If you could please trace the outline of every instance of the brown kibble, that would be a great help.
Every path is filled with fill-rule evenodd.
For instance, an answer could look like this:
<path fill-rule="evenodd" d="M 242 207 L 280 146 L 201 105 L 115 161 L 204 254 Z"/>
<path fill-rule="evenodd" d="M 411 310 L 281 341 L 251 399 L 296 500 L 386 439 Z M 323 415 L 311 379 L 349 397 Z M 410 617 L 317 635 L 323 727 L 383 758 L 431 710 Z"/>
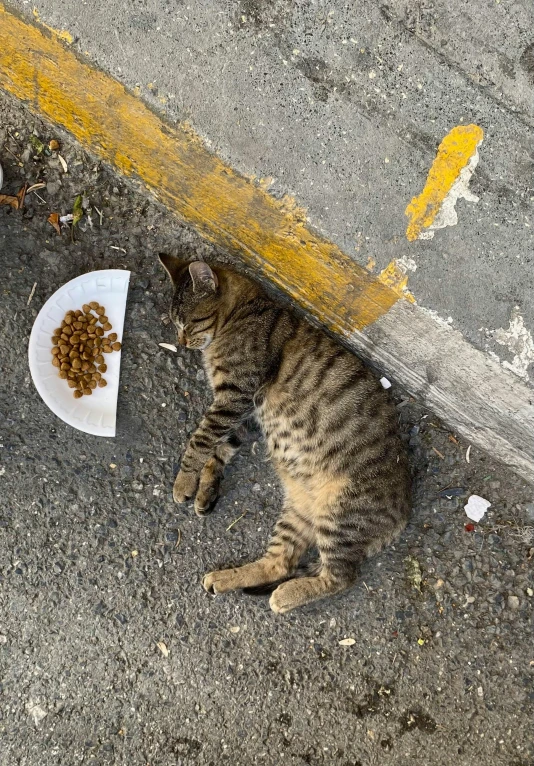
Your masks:
<path fill-rule="evenodd" d="M 92 393 L 92 392 L 91 388 L 87 387 L 84 387 L 83 390 L 83 394 L 86 395 L 91 395 Z"/>
<path fill-rule="evenodd" d="M 60 340 L 60 336 L 58 335 L 53 335 L 51 339 L 53 345 L 56 346 L 58 345 Z"/>
<path fill-rule="evenodd" d="M 97 323 L 98 319 L 98 317 L 94 315 L 91 315 L 91 319 L 90 317 L 89 322 L 90 325 L 94 325 Z"/>
<path fill-rule="evenodd" d="M 101 324 L 104 324 L 108 322 L 109 320 L 107 316 L 105 315 L 101 315 L 98 320 Z"/>
<path fill-rule="evenodd" d="M 69 338 L 72 337 L 64 333 L 62 333 L 61 338 L 61 340 L 65 342 L 69 342 Z"/>
<path fill-rule="evenodd" d="M 85 343 L 86 348 L 91 349 L 95 348 L 94 347 L 94 340 L 90 338 Z"/>
<path fill-rule="evenodd" d="M 102 376 L 101 375 L 99 372 L 95 372 L 92 374 L 92 378 L 97 381 L 101 379 Z"/>
<path fill-rule="evenodd" d="M 56 328 L 54 331 L 54 336 L 60 336 L 62 332 L 62 328 Z"/>
<path fill-rule="evenodd" d="M 68 371 L 68 378 L 74 380 L 78 379 L 77 378 L 77 371 L 76 371 L 71 368 L 72 369 Z"/>
<path fill-rule="evenodd" d="M 72 314 L 68 314 L 65 316 L 65 320 L 64 320 L 67 325 L 70 325 L 74 320 L 73 321 L 73 316 Z"/>
<path fill-rule="evenodd" d="M 89 373 L 93 373 L 96 372 L 96 368 L 94 364 L 90 363 L 88 370 Z"/>
<path fill-rule="evenodd" d="M 70 347 L 65 344 L 63 344 L 59 347 L 62 355 L 67 355 L 70 350 Z"/>
<path fill-rule="evenodd" d="M 74 327 L 74 329 L 78 330 L 82 329 L 83 325 L 83 323 L 79 321 L 75 321 L 72 326 Z"/>
<path fill-rule="evenodd" d="M 92 379 L 92 375 L 88 372 L 83 375 L 83 380 L 87 382 L 88 381 Z"/>
<path fill-rule="evenodd" d="M 88 387 L 93 390 L 96 389 L 97 385 L 97 383 L 95 380 L 91 379 L 88 383 Z"/>
<path fill-rule="evenodd" d="M 81 317 L 83 313 L 82 311 L 78 309 L 78 310 L 75 311 L 74 314 L 76 317 Z"/>
<path fill-rule="evenodd" d="M 118 338 L 117 333 L 110 333 L 107 337 L 107 338 L 110 342 L 114 342 L 118 340 Z"/>
<path fill-rule="evenodd" d="M 63 371 L 67 371 L 71 369 L 71 365 L 68 362 L 64 361 L 66 362 L 62 362 L 61 367 L 60 369 Z"/>
<path fill-rule="evenodd" d="M 69 356 L 69 358 L 72 359 L 79 357 L 79 352 L 74 348 L 70 351 Z"/>
<path fill-rule="evenodd" d="M 77 389 L 76 389 L 73 394 L 74 398 L 77 399 L 81 398 L 83 396 L 83 392 L 81 390 Z"/>
<path fill-rule="evenodd" d="M 59 350 L 58 346 L 54 346 L 51 350 L 52 354 L 55 355 L 59 354 L 60 352 L 60 348 Z"/>
<path fill-rule="evenodd" d="M 82 309 L 85 314 L 86 312 L 86 314 L 91 312 L 91 306 L 88 304 L 83 304 Z"/>
<path fill-rule="evenodd" d="M 95 310 L 99 308 L 99 306 L 98 302 L 94 301 L 93 301 L 89 303 L 90 308 L 93 310 Z"/>
<path fill-rule="evenodd" d="M 118 351 L 121 350 L 121 346 L 122 347 L 120 342 L 117 341 L 111 344 L 113 345 L 111 346 L 114 351 Z"/>
<path fill-rule="evenodd" d="M 81 367 L 82 371 L 86 372 L 87 371 L 89 367 L 89 363 L 87 361 L 83 361 Z"/>
<path fill-rule="evenodd" d="M 72 388 L 76 388 L 76 381 L 72 379 L 68 379 L 67 382 L 69 387 Z"/>
<path fill-rule="evenodd" d="M 100 354 L 96 356 L 95 357 L 95 362 L 98 364 L 104 364 L 104 357 Z"/>
<path fill-rule="evenodd" d="M 98 382 L 98 387 L 102 387 L 100 388 L 107 386 L 107 381 L 103 378 L 101 378 Z"/>
<path fill-rule="evenodd" d="M 73 331 L 71 326 L 66 326 L 68 327 L 64 328 L 64 334 L 70 337 L 72 335 Z"/>
<path fill-rule="evenodd" d="M 79 357 L 74 359 L 73 358 L 72 367 L 75 369 L 80 369 L 82 366 L 82 362 Z"/>
<path fill-rule="evenodd" d="M 83 360 L 89 362 L 91 358 L 92 354 L 91 354 L 87 351 L 84 350 L 82 354 L 81 355 Z"/>
<path fill-rule="evenodd" d="M 107 366 L 104 362 L 104 364 L 99 365 L 98 370 L 102 373 L 106 373 L 107 371 Z"/>
<path fill-rule="evenodd" d="M 104 345 L 102 348 L 103 353 L 112 353 L 112 349 L 111 346 L 107 345 Z"/>
<path fill-rule="evenodd" d="M 60 362 L 57 356 L 54 356 L 52 360 L 53 367 L 54 366 L 58 368 L 60 367 Z"/>
<path fill-rule="evenodd" d="M 98 337 L 102 337 L 104 334 L 104 329 L 101 327 L 96 327 L 95 329 L 95 333 Z"/>
<path fill-rule="evenodd" d="M 103 325 L 103 327 L 104 331 L 108 332 L 109 331 L 113 328 L 112 327 L 111 323 L 107 322 Z"/>
<path fill-rule="evenodd" d="M 105 315 L 105 309 L 104 307 L 99 305 L 95 310 L 95 313 L 100 316 Z"/>
<path fill-rule="evenodd" d="M 82 391 L 84 387 L 83 380 L 80 378 L 79 377 L 76 381 L 76 385 L 79 390 Z"/>
<path fill-rule="evenodd" d="M 79 344 L 80 340 L 79 335 L 75 334 L 73 334 L 69 340 L 70 344 L 75 347 Z"/>
<path fill-rule="evenodd" d="M 66 370 L 61 369 L 59 373 L 59 377 L 62 379 L 67 379 L 68 375 Z"/>

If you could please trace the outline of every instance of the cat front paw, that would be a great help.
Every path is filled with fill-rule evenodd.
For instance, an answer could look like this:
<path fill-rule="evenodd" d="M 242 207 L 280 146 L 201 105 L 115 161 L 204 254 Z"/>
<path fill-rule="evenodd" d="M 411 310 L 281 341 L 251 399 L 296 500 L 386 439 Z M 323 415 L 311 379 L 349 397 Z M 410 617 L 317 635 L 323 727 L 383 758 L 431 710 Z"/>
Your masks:
<path fill-rule="evenodd" d="M 173 498 L 176 503 L 183 503 L 192 498 L 195 494 L 197 489 L 199 478 L 195 472 L 185 472 L 180 470 L 175 479 L 173 490 Z"/>

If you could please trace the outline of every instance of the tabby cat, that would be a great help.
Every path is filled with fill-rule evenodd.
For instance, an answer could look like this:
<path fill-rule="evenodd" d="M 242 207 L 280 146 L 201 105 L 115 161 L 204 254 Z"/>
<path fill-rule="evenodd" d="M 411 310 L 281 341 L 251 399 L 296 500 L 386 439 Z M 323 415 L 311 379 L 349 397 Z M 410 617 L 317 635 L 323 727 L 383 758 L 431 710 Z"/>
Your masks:
<path fill-rule="evenodd" d="M 283 613 L 349 587 L 357 578 L 361 562 L 397 536 L 406 525 L 411 509 L 410 473 L 406 453 L 398 433 L 395 408 L 379 382 L 357 357 L 270 297 L 257 284 L 227 268 L 199 262 L 188 263 L 171 255 L 159 256 L 175 287 L 170 315 L 178 331 L 178 341 L 189 348 L 201 350 L 215 399 L 188 443 L 174 484 L 173 497 L 178 504 L 195 497 L 194 509 L 199 516 L 212 510 L 217 500 L 224 467 L 239 448 L 242 423 L 254 414 L 263 429 L 270 455 L 283 486 L 285 498 L 281 515 L 265 554 L 258 560 L 240 567 L 211 572 L 203 578 L 204 589 L 218 594 L 233 590 L 276 585 L 269 601 L 273 612 Z M 319 559 L 305 577 L 296 569 L 304 552 L 313 545 L 318 549 Z"/>

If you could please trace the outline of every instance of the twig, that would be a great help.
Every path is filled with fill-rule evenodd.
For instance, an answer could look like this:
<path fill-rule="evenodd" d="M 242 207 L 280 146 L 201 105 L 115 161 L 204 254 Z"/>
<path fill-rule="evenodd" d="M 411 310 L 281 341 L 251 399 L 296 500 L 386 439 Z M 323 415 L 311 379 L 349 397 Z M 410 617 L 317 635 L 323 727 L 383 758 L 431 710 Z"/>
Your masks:
<path fill-rule="evenodd" d="M 8 152 L 11 156 L 15 158 L 19 164 L 20 167 L 23 167 L 23 164 L 19 157 L 15 154 L 4 144 L 4 150 Z"/>
<path fill-rule="evenodd" d="M 37 286 L 37 282 L 34 283 L 27 302 L 27 306 L 29 306 L 31 302 L 35 292 Z"/>
<path fill-rule="evenodd" d="M 438 450 L 434 447 L 432 447 L 432 449 L 440 458 L 444 460 L 445 458 L 445 456 Z"/>
<path fill-rule="evenodd" d="M 37 198 L 41 201 L 41 203 L 46 205 L 47 203 L 37 192 L 33 192 Z"/>
<path fill-rule="evenodd" d="M 178 537 L 176 542 L 175 547 L 176 548 L 180 545 L 182 536 L 181 531 L 182 530 L 178 529 Z"/>
<path fill-rule="evenodd" d="M 100 221 L 99 222 L 100 226 L 102 226 L 103 214 L 102 210 L 101 212 L 94 204 L 94 208 L 99 216 Z"/>
<path fill-rule="evenodd" d="M 249 509 L 245 510 L 243 514 L 237 518 L 227 527 L 226 531 L 228 531 L 236 524 L 247 514 L 248 510 Z"/>

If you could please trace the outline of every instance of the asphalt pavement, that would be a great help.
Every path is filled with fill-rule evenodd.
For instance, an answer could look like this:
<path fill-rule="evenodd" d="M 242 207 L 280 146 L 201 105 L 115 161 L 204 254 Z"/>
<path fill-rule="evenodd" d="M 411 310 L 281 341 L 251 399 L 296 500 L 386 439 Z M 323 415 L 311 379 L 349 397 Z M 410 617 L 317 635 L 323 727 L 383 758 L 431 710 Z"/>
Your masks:
<path fill-rule="evenodd" d="M 248 560 L 261 552 L 280 509 L 280 488 L 266 457 L 260 433 L 252 429 L 243 451 L 229 469 L 218 508 L 206 520 L 172 503 L 172 484 L 184 444 L 211 398 L 198 355 L 159 347 L 175 339 L 166 315 L 169 289 L 155 256 L 160 250 L 226 258 L 143 194 L 109 172 L 76 145 L 10 99 L 0 96 L 0 158 L 5 174 L 3 193 L 15 193 L 25 181 L 47 185 L 28 195 L 23 211 L 0 205 L 1 340 L 0 443 L 0 766 L 178 766 L 182 764 L 394 766 L 476 765 L 531 766 L 534 762 L 534 652 L 532 640 L 534 593 L 534 499 L 527 485 L 457 436 L 395 386 L 393 390 L 403 434 L 409 445 L 416 486 L 413 518 L 399 542 L 367 562 L 357 585 L 350 592 L 283 617 L 272 614 L 267 601 L 238 594 L 214 598 L 201 590 L 201 575 L 219 565 Z M 59 286 L 85 271 L 112 267 L 132 270 L 124 336 L 116 439 L 96 438 L 70 428 L 48 410 L 31 383 L 26 354 L 29 334 L 40 307 Z M 68 225 L 59 236 L 46 220 L 52 212 L 67 214 L 82 190 L 91 205 L 72 238 Z M 471 527 L 463 507 L 472 493 L 492 502 L 483 520 Z M 55 155 L 41 151 L 32 134 L 45 144 L 58 138 L 68 174 Z"/>

